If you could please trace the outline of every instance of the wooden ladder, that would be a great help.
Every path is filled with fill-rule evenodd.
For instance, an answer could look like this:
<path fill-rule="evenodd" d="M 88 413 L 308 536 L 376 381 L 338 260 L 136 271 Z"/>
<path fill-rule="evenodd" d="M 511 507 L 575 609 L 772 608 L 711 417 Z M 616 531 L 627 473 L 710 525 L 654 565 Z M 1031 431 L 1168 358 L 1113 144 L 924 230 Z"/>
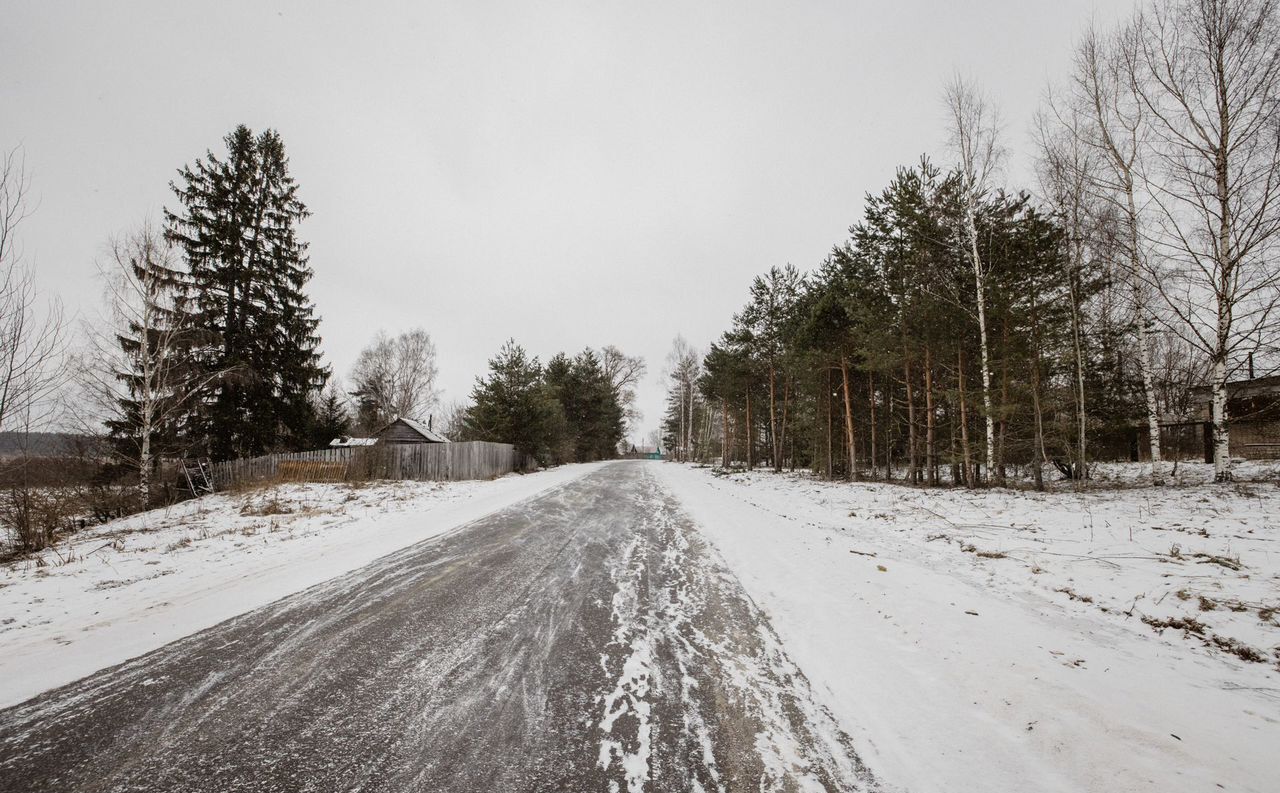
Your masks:
<path fill-rule="evenodd" d="M 214 486 L 211 463 L 207 457 L 184 459 L 183 464 L 183 470 L 189 488 L 192 495 L 197 497 L 214 492 Z"/>

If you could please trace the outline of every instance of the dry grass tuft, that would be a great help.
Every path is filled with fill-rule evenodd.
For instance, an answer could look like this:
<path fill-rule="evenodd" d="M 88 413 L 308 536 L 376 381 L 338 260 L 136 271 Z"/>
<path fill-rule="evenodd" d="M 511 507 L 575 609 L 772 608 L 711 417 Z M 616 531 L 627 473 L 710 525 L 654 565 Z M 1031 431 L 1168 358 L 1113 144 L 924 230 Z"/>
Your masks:
<path fill-rule="evenodd" d="M 1071 600 L 1086 603 L 1093 603 L 1093 598 L 1089 596 L 1076 593 L 1071 587 L 1063 587 L 1053 590 L 1055 591 L 1067 595 Z"/>

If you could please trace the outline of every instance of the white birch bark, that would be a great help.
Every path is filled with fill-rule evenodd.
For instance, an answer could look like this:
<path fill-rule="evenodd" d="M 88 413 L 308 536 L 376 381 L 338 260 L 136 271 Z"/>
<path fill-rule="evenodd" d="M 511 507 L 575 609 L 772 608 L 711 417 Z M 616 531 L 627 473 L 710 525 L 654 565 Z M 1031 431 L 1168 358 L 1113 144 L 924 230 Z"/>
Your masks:
<path fill-rule="evenodd" d="M 1002 153 L 999 145 L 996 113 L 975 85 L 957 77 L 945 88 L 944 101 L 951 119 L 950 142 L 963 185 L 963 231 L 973 269 L 976 307 L 981 358 L 981 375 L 986 441 L 985 458 L 988 478 L 993 474 L 995 462 L 995 421 L 991 391 L 991 374 L 986 312 L 986 289 L 984 268 L 978 245 L 976 219 L 979 201 L 989 187 L 989 181 L 1000 164 Z"/>
<path fill-rule="evenodd" d="M 1236 365 L 1250 353 L 1273 344 L 1280 332 L 1274 319 L 1280 304 L 1280 130 L 1276 122 L 1280 100 L 1280 5 L 1274 0 L 1199 0 L 1181 3 L 1155 2 L 1140 31 L 1135 84 L 1156 143 L 1158 167 L 1153 168 L 1152 202 L 1157 210 L 1159 244 L 1171 266 L 1152 283 L 1173 318 L 1170 328 L 1205 353 L 1211 364 L 1211 409 L 1214 432 L 1213 457 L 1216 481 L 1232 480 L 1226 383 Z"/>

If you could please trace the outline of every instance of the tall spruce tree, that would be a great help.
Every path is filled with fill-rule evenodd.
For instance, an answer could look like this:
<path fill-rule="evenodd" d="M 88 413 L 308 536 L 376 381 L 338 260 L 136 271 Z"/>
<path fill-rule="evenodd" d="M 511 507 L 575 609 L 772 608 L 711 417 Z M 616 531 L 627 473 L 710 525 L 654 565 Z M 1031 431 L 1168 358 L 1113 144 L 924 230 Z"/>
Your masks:
<path fill-rule="evenodd" d="M 323 386 L 328 374 L 318 355 L 317 319 L 303 288 L 311 277 L 305 243 L 298 239 L 296 227 L 309 213 L 298 194 L 281 137 L 272 129 L 255 135 L 243 124 L 226 136 L 227 155 L 225 161 L 212 154 L 179 171 L 180 180 L 170 185 L 180 204 L 178 211 L 165 210 L 166 236 L 184 250 L 190 275 L 190 303 L 197 326 L 217 335 L 218 341 L 196 352 L 196 361 L 205 373 L 224 373 L 193 414 L 194 441 L 216 459 L 248 456 L 305 445 L 314 419 L 314 393 Z"/>

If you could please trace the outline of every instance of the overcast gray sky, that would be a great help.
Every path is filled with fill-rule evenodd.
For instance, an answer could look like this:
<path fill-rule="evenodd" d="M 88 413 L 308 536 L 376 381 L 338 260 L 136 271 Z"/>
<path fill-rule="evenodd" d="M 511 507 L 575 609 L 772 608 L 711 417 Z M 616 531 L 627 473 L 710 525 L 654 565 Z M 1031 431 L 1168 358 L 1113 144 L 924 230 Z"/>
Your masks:
<path fill-rule="evenodd" d="M 446 399 L 463 398 L 490 355 L 510 336 L 539 356 L 612 343 L 647 358 L 651 374 L 641 391 L 646 433 L 660 419 L 662 361 L 676 332 L 703 347 L 726 327 L 755 273 L 789 262 L 811 269 L 859 216 L 861 200 L 925 151 L 944 158 L 940 87 L 956 70 L 979 80 L 1004 112 L 1012 182 L 1027 183 L 1030 120 L 1047 81 L 1065 74 L 1073 41 L 1092 18 L 1109 23 L 1132 5 L 1104 0 L 997 0 L 937 2 L 637 3 L 66 2 L 0 0 L 0 150 L 22 145 L 37 205 L 21 236 L 27 260 L 38 266 L 40 284 L 73 311 L 92 311 L 99 296 L 93 265 L 108 236 L 161 214 L 175 170 L 212 147 L 237 123 L 280 130 L 312 218 L 302 225 L 315 275 L 310 290 L 319 311 L 325 357 L 343 376 L 374 331 L 424 326 L 435 338 Z"/>

